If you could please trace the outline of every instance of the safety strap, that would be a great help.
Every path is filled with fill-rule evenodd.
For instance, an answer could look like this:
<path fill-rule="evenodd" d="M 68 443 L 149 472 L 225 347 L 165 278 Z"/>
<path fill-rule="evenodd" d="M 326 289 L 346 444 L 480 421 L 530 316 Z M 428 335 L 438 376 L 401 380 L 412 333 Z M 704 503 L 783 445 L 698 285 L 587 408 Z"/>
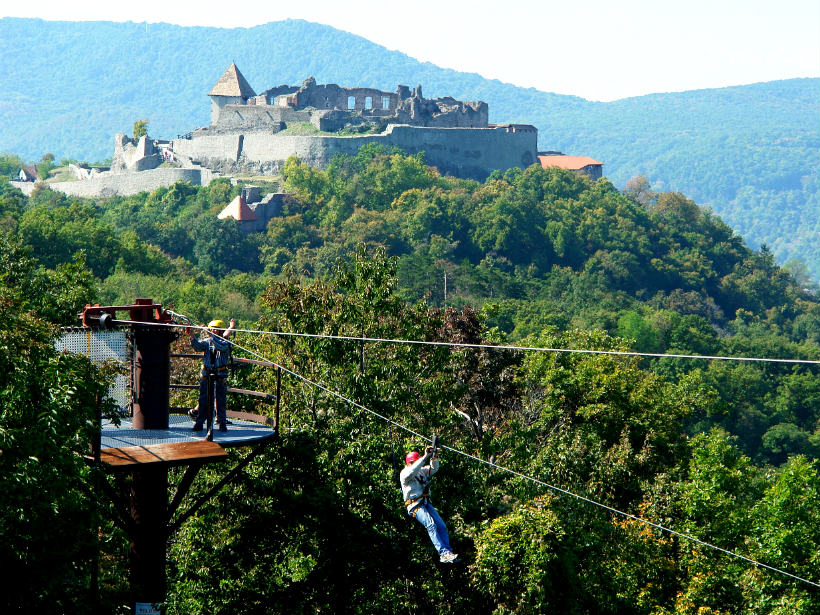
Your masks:
<path fill-rule="evenodd" d="M 222 368 L 214 374 L 214 378 L 218 380 L 226 380 L 228 376 L 227 369 Z M 208 378 L 208 373 L 204 371 L 200 371 L 200 377 L 202 381 L 206 381 Z"/>
<path fill-rule="evenodd" d="M 428 499 L 430 498 L 430 494 L 425 492 L 421 496 L 407 500 L 404 503 L 405 507 L 412 505 L 421 500 Z M 418 507 L 417 505 L 413 510 L 407 512 L 414 518 L 415 518 Z"/>

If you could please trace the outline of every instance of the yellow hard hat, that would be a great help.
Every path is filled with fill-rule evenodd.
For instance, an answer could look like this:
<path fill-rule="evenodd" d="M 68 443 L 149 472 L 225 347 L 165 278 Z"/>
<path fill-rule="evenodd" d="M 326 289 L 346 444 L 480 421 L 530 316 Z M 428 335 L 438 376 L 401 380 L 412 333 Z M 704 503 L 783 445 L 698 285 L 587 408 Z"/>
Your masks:
<path fill-rule="evenodd" d="M 221 328 L 219 329 L 225 328 L 225 324 L 222 320 L 216 319 L 217 320 L 212 320 L 208 325 L 209 328 Z"/>

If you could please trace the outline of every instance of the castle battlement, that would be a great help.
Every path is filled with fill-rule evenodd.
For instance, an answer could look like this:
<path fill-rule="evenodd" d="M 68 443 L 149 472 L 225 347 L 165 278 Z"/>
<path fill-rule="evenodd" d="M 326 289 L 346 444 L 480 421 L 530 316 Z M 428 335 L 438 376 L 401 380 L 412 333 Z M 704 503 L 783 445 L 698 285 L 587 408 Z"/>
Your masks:
<path fill-rule="evenodd" d="M 299 85 L 281 85 L 256 93 L 235 64 L 231 64 L 208 94 L 211 100 L 211 123 L 171 142 L 171 150 L 178 156 L 209 169 L 227 174 L 242 172 L 276 174 L 287 158 L 295 155 L 305 162 L 320 167 L 325 167 L 335 153 L 355 155 L 363 144 L 375 143 L 398 147 L 411 154 L 424 152 L 427 163 L 438 168 L 442 173 L 482 180 L 495 169 L 524 168 L 536 162 L 537 128 L 522 124 L 489 124 L 487 103 L 480 101 L 461 101 L 450 97 L 424 98 L 421 85 L 414 88 L 399 84 L 393 93 L 372 88 L 344 87 L 334 84 L 318 84 L 312 76 Z"/>
<path fill-rule="evenodd" d="M 481 101 L 460 101 L 450 97 L 427 99 L 423 97 L 421 84 L 411 90 L 408 86 L 399 85 L 394 93 L 371 88 L 348 88 L 333 84 L 317 84 L 313 77 L 306 78 L 301 86 L 281 85 L 256 94 L 234 63 L 225 72 L 209 94 L 211 102 L 211 132 L 239 130 L 265 130 L 276 132 L 283 130 L 292 122 L 308 122 L 322 132 L 338 132 L 344 130 L 359 130 L 363 132 L 381 131 L 390 123 L 417 126 L 447 128 L 488 128 L 488 105 Z"/>

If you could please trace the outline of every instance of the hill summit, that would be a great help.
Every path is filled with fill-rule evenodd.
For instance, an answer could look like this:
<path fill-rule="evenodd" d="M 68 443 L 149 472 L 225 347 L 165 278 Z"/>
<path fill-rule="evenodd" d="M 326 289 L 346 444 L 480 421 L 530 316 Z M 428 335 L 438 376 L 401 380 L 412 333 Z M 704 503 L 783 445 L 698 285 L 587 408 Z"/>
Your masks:
<path fill-rule="evenodd" d="M 294 19 L 245 29 L 186 27 L 164 24 L 92 22 L 49 22 L 36 19 L 0 18 L 0 45 L 6 68 L 0 75 L 0 150 L 36 159 L 49 151 L 57 156 L 95 160 L 109 156 L 111 134 L 128 132 L 136 119 L 149 119 L 151 135 L 168 139 L 208 122 L 208 108 L 201 102 L 227 64 L 235 59 L 250 83 L 296 83 L 311 74 L 320 82 L 387 90 L 399 83 L 424 83 L 426 95 L 488 102 L 490 123 L 531 123 L 539 129 L 539 149 L 585 154 L 606 162 L 607 176 L 620 188 L 633 176 L 643 174 L 657 190 L 678 190 L 713 208 L 754 247 L 766 242 L 781 262 L 800 257 L 816 279 L 820 274 L 818 202 L 820 166 L 820 79 L 799 79 L 717 89 L 645 96 L 604 103 L 520 88 L 476 75 L 440 68 L 327 26 Z"/>

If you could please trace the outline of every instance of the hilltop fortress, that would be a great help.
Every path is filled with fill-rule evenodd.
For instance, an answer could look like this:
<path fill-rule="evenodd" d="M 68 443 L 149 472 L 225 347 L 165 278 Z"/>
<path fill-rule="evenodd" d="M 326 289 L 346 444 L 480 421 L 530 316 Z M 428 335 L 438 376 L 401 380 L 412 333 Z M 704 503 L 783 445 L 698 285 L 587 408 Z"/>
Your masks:
<path fill-rule="evenodd" d="M 370 88 L 346 88 L 333 84 L 320 85 L 311 76 L 299 86 L 279 85 L 257 95 L 235 64 L 231 64 L 208 94 L 211 101 L 210 123 L 168 142 L 143 136 L 136 140 L 119 133 L 115 137 L 111 169 L 104 171 L 72 168 L 78 180 L 49 183 L 50 188 L 81 197 L 129 195 L 182 181 L 204 186 L 219 175 L 270 175 L 279 173 L 286 159 L 294 155 L 304 162 L 323 169 L 335 154 L 356 155 L 364 144 L 396 146 L 409 154 L 424 152 L 426 163 L 449 175 L 484 180 L 494 169 L 525 168 L 536 162 L 545 163 L 537 151 L 537 128 L 524 124 L 489 124 L 486 102 L 463 102 L 450 97 L 425 99 L 420 85 L 413 89 L 400 84 L 394 93 Z M 32 192 L 33 183 L 16 182 L 22 190 Z M 601 164 L 590 160 L 596 167 L 598 178 Z"/>
<path fill-rule="evenodd" d="M 426 162 L 446 174 L 482 179 L 495 169 L 524 168 L 537 161 L 537 128 L 528 124 L 488 124 L 488 105 L 484 102 L 464 102 L 449 98 L 424 99 L 421 86 L 412 89 L 400 84 L 394 93 L 368 88 L 344 88 L 334 84 L 320 85 L 311 76 L 300 86 L 281 85 L 256 94 L 235 64 L 231 64 L 209 93 L 211 101 L 211 124 L 171 141 L 170 148 L 177 157 L 190 160 L 193 164 L 224 173 L 276 173 L 287 158 L 293 155 L 315 166 L 324 167 L 335 153 L 356 154 L 362 145 L 369 143 L 397 146 L 409 153 L 425 152 Z"/>

